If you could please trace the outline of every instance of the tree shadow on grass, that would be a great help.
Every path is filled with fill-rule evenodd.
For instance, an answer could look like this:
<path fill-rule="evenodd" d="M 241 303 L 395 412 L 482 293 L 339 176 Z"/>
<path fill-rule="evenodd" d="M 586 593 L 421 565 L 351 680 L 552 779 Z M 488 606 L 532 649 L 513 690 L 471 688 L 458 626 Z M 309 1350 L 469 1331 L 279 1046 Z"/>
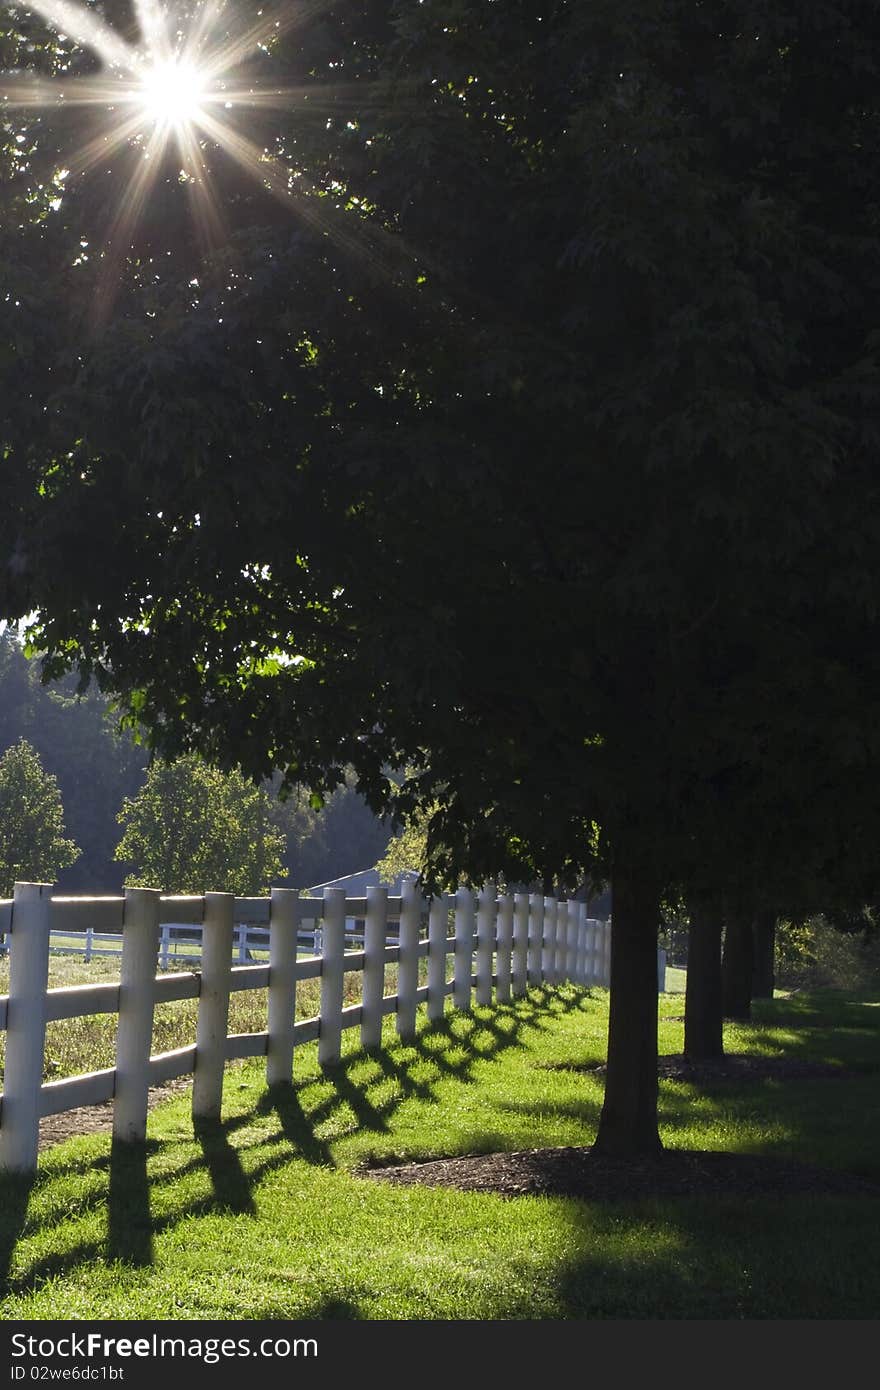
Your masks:
<path fill-rule="evenodd" d="M 556 1288 L 560 1317 L 571 1319 L 791 1319 L 875 1319 L 880 1295 L 880 1269 L 873 1255 L 880 1237 L 880 1202 L 837 1196 L 773 1196 L 745 1200 L 741 1197 L 683 1198 L 614 1204 L 604 1208 L 588 1202 L 569 1202 L 563 1248 L 571 1252 L 559 1272 Z"/>

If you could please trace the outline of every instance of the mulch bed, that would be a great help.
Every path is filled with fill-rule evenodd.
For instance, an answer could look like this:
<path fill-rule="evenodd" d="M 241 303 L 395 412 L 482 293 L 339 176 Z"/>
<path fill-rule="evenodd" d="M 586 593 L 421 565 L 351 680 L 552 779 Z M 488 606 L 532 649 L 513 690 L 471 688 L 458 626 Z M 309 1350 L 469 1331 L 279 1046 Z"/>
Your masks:
<path fill-rule="evenodd" d="M 96 1105 L 80 1107 L 40 1119 L 38 1151 L 43 1151 L 68 1139 L 91 1134 L 112 1132 L 113 1110 L 112 1101 Z M 149 1090 L 148 1101 L 149 1108 L 169 1099 L 176 1093 L 192 1086 L 192 1076 L 175 1079 Z"/>
<path fill-rule="evenodd" d="M 397 1165 L 362 1167 L 359 1175 L 392 1184 L 442 1186 L 473 1192 L 490 1192 L 509 1197 L 526 1195 L 563 1196 L 601 1202 L 682 1197 L 828 1195 L 880 1197 L 880 1185 L 853 1174 L 753 1155 L 668 1149 L 654 1157 L 634 1159 L 610 1158 L 595 1154 L 588 1145 L 457 1157 Z M 680 1055 L 659 1058 L 659 1076 L 699 1084 L 746 1080 L 865 1076 L 865 1072 L 834 1065 L 789 1058 L 769 1058 L 731 1054 L 714 1061 L 689 1063 Z M 554 1064 L 561 1069 L 603 1074 L 605 1065 L 593 1063 Z"/>
<path fill-rule="evenodd" d="M 810 1167 L 793 1162 L 722 1152 L 666 1150 L 652 1158 L 629 1159 L 602 1157 L 589 1148 L 574 1146 L 466 1156 L 382 1167 L 361 1167 L 357 1175 L 393 1184 L 447 1187 L 470 1192 L 489 1192 L 505 1196 L 557 1196 L 605 1202 L 688 1197 L 754 1197 L 808 1195 L 836 1195 L 880 1198 L 880 1186 L 853 1174 Z"/>
<path fill-rule="evenodd" d="M 681 1055 L 666 1055 L 658 1057 L 658 1076 L 662 1079 L 679 1080 L 697 1084 L 709 1084 L 720 1081 L 755 1080 L 775 1079 L 784 1080 L 827 1078 L 850 1078 L 867 1075 L 865 1069 L 855 1069 L 832 1063 L 822 1063 L 796 1058 L 775 1058 L 729 1053 L 718 1059 L 701 1061 L 688 1061 Z M 550 1063 L 550 1069 L 567 1070 L 598 1074 L 605 1074 L 605 1063 L 578 1062 Z"/>

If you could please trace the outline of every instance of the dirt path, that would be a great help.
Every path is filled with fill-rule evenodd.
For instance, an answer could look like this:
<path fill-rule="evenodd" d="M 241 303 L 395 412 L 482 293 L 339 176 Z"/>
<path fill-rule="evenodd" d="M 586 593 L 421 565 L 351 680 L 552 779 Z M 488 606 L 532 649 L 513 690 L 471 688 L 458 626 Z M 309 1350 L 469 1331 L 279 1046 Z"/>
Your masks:
<path fill-rule="evenodd" d="M 112 1101 L 97 1105 L 80 1107 L 43 1118 L 40 1122 L 38 1147 L 41 1152 L 70 1138 L 97 1133 L 108 1133 L 112 1131 L 113 1108 Z M 191 1088 L 193 1078 L 189 1076 L 176 1079 L 151 1089 L 148 1094 L 148 1105 L 150 1109 L 171 1098 L 174 1094 Z"/>

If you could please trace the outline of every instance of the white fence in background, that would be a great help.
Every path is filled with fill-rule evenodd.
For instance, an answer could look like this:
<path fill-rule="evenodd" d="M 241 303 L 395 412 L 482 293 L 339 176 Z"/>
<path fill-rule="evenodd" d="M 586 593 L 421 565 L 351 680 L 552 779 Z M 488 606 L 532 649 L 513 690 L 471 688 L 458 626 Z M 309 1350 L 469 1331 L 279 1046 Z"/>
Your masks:
<path fill-rule="evenodd" d="M 342 1030 L 357 1026 L 364 1049 L 379 1046 L 384 1016 L 394 1013 L 399 1037 L 414 1036 L 417 1006 L 425 1004 L 429 1021 L 442 1018 L 450 994 L 454 1010 L 523 996 L 529 987 L 542 983 L 609 984 L 610 924 L 587 918 L 585 904 L 527 893 L 497 894 L 493 886 L 424 900 L 415 884 L 405 884 L 402 897 L 390 897 L 385 887 L 368 888 L 366 898 L 347 898 L 344 889 L 326 889 L 322 900 L 299 896 L 298 890 L 274 889 L 266 899 L 236 898 L 225 892 L 175 898 L 145 887 L 126 890 L 124 897 L 82 898 L 54 896 L 53 885 L 18 883 L 12 900 L 0 901 L 0 932 L 9 938 L 9 995 L 0 996 L 0 1029 L 7 1031 L 4 1088 L 0 1104 L 0 1168 L 27 1173 L 36 1169 L 40 1118 L 84 1105 L 113 1101 L 113 1136 L 122 1141 L 145 1139 L 149 1087 L 193 1073 L 193 1121 L 219 1119 L 224 1067 L 228 1060 L 265 1055 L 268 1085 L 292 1080 L 294 1046 L 317 1038 L 319 1063 L 327 1066 L 340 1060 Z M 101 1013 L 118 1014 L 115 1067 L 46 1084 L 42 1080 L 46 1023 Z M 92 944 L 102 936 L 122 937 L 119 981 L 48 989 L 49 944 L 63 933 L 89 934 Z M 196 1037 L 192 1045 L 152 1056 L 154 1006 L 187 998 L 198 998 Z M 200 969 L 157 975 L 165 925 L 201 928 Z M 228 1034 L 229 995 L 248 988 L 268 990 L 268 1028 L 259 1034 Z M 262 923 L 268 925 L 268 962 L 233 965 L 237 930 Z M 320 979 L 320 1007 L 315 1017 L 296 1019 L 297 983 L 310 978 Z M 344 976 L 361 973 L 361 1002 L 344 1007 Z M 300 955 L 300 939 L 319 933 L 320 954 Z M 386 966 L 396 966 L 396 993 L 385 995 Z M 360 939 L 352 944 L 345 927 L 363 923 Z"/>
<path fill-rule="evenodd" d="M 267 959 L 269 950 L 268 899 L 235 899 L 243 918 L 235 922 L 232 949 L 232 962 L 243 964 Z M 123 937 L 121 932 L 101 932 L 90 925 L 80 930 L 53 930 L 49 947 L 50 955 L 80 955 L 87 962 L 99 957 L 122 957 Z M 159 968 L 165 970 L 175 964 L 200 965 L 204 929 L 201 923 L 172 922 L 163 920 L 160 924 L 157 961 Z M 321 954 L 321 926 L 305 920 L 298 934 L 299 953 Z M 346 940 L 350 943 L 363 941 L 357 935 L 357 923 L 349 919 L 346 923 Z M 0 934 L 0 958 L 9 951 L 8 939 Z M 0 900 L 0 925 L 3 920 L 3 910 L 11 905 L 11 900 Z M 255 914 L 264 925 L 256 925 L 248 919 Z M 185 913 L 191 899 L 180 899 Z M 174 900 L 163 897 L 163 904 Z"/>

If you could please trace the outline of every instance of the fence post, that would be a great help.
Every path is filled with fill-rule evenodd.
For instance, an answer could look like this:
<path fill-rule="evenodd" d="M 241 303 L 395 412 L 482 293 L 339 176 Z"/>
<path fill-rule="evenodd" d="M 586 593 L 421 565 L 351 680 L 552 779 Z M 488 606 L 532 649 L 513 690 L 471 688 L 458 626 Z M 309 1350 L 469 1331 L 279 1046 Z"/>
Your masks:
<path fill-rule="evenodd" d="M 580 985 L 586 984 L 586 936 L 587 932 L 586 915 L 586 904 L 578 901 L 576 916 L 576 946 L 575 969 L 575 981 Z"/>
<path fill-rule="evenodd" d="M 493 961 L 495 938 L 496 894 L 495 884 L 487 883 L 480 889 L 476 921 L 477 944 L 476 951 L 476 1002 L 483 1005 L 492 1003 Z"/>
<path fill-rule="evenodd" d="M 544 981 L 551 984 L 556 983 L 555 968 L 555 954 L 557 911 L 557 901 L 552 896 L 546 895 L 543 899 L 544 916 L 543 921 L 543 945 L 541 959 L 541 966 Z"/>
<path fill-rule="evenodd" d="M 33 1173 L 37 1167 L 41 1089 L 44 1054 L 52 885 L 15 882 L 9 942 L 10 954 L 5 1070 L 0 1135 L 0 1168 L 19 1173 Z"/>
<path fill-rule="evenodd" d="M 595 952 L 597 939 L 596 934 L 596 920 L 586 917 L 585 949 L 585 983 L 591 986 L 596 983 L 595 974 Z"/>
<path fill-rule="evenodd" d="M 529 922 L 529 897 L 525 892 L 517 892 L 514 896 L 513 954 L 512 959 L 512 992 L 514 997 L 522 997 L 526 992 L 528 984 L 527 975 L 528 932 Z"/>
<path fill-rule="evenodd" d="M 268 1017 L 267 1085 L 288 1083 L 292 1080 L 297 981 L 295 968 L 298 954 L 299 892 L 295 889 L 272 888 L 270 894 L 270 911 Z"/>
<path fill-rule="evenodd" d="M 602 931 L 601 979 L 601 984 L 605 987 L 610 987 L 611 959 L 611 918 L 604 923 Z"/>
<path fill-rule="evenodd" d="M 362 975 L 362 1010 L 360 1038 L 362 1048 L 371 1049 L 379 1047 L 381 1042 L 385 969 L 385 954 L 388 913 L 388 888 L 383 885 L 367 887 L 367 904 L 364 933 L 364 963 Z"/>
<path fill-rule="evenodd" d="M 552 911 L 553 925 L 550 943 L 550 967 L 552 979 L 555 984 L 562 983 L 563 977 L 562 969 L 564 953 L 564 944 L 566 903 L 562 899 L 554 898 Z"/>
<path fill-rule="evenodd" d="M 398 969 L 396 1030 L 399 1037 L 409 1039 L 415 1035 L 419 963 L 419 950 L 422 901 L 417 883 L 406 879 L 401 886 L 402 905 L 399 926 L 399 960 Z"/>
<path fill-rule="evenodd" d="M 344 979 L 345 920 L 345 889 L 331 888 L 324 891 L 324 912 L 322 942 L 322 965 L 320 995 L 320 1017 L 318 1047 L 318 1060 L 321 1065 L 334 1064 L 340 1060 Z"/>
<path fill-rule="evenodd" d="M 84 963 L 89 963 L 91 959 L 93 940 L 93 928 L 88 926 L 85 932 Z"/>
<path fill-rule="evenodd" d="M 113 1139 L 127 1142 L 144 1141 L 146 1130 L 156 971 L 159 934 L 160 895 L 159 889 L 132 888 L 125 891 L 119 1009 L 116 1056 L 116 1074 L 113 1117 Z"/>
<path fill-rule="evenodd" d="M 428 985 L 427 1014 L 429 1021 L 437 1021 L 443 1018 L 445 1010 L 449 897 L 445 893 L 431 899 L 428 920 Z"/>
<path fill-rule="evenodd" d="M 541 984 L 542 974 L 542 950 L 544 911 L 544 896 L 536 893 L 529 896 L 528 950 L 527 957 L 527 976 L 529 987 Z"/>
<path fill-rule="evenodd" d="M 472 960 L 474 945 L 474 895 L 466 888 L 459 888 L 455 895 L 455 944 L 453 1001 L 455 1010 L 466 1011 L 471 1007 L 472 973 Z"/>
<path fill-rule="evenodd" d="M 228 1021 L 234 925 L 234 894 L 222 892 L 207 892 L 204 896 L 205 909 L 202 930 L 201 976 L 196 1033 L 196 1053 L 192 1103 L 193 1121 L 220 1119 Z"/>
<path fill-rule="evenodd" d="M 564 911 L 563 920 L 564 925 L 561 946 L 561 974 L 563 982 L 572 982 L 575 978 L 575 969 L 577 926 L 577 904 L 571 899 L 567 899 L 562 906 Z"/>
<path fill-rule="evenodd" d="M 591 986 L 597 983 L 598 924 L 596 919 L 587 918 L 586 925 L 585 969 L 586 975 L 585 983 Z"/>
<path fill-rule="evenodd" d="M 237 943 L 237 964 L 246 964 L 248 957 L 248 946 L 247 923 L 239 923 L 235 928 L 235 936 Z"/>
<path fill-rule="evenodd" d="M 512 895 L 506 892 L 500 899 L 497 920 L 497 980 L 496 999 L 500 1002 L 508 1002 L 511 996 L 513 923 L 514 903 Z"/>

